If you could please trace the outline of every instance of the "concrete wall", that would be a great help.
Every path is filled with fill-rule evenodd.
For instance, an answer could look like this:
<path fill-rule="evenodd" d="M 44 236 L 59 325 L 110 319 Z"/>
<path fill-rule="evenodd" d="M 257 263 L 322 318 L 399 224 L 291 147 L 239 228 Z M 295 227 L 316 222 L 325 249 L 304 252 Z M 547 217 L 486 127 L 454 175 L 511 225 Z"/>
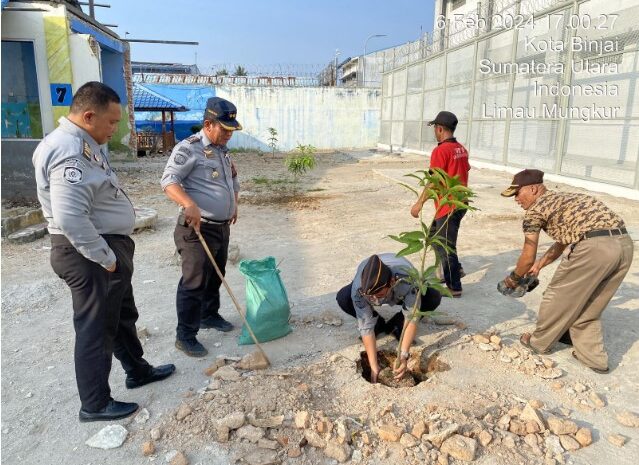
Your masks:
<path fill-rule="evenodd" d="M 303 88 L 230 87 L 217 88 L 217 95 L 233 102 L 238 107 L 238 119 L 245 129 L 234 136 L 233 143 L 239 146 L 257 148 L 268 150 L 269 127 L 277 128 L 280 150 L 292 150 L 299 143 L 312 145 L 320 149 L 351 148 L 372 147 L 376 145 L 379 131 L 381 100 L 381 91 L 374 89 Z"/>
<path fill-rule="evenodd" d="M 2 156 L 1 159 L 1 190 L 0 195 L 3 200 L 37 200 L 34 168 L 31 160 L 35 149 L 40 141 L 36 140 L 14 139 L 3 139 L 1 145 Z"/>
<path fill-rule="evenodd" d="M 193 111 L 175 114 L 179 125 L 200 123 L 208 97 L 218 96 L 234 102 L 238 109 L 237 117 L 245 130 L 236 133 L 229 144 L 230 148 L 241 147 L 268 150 L 269 126 L 278 130 L 278 150 L 288 151 L 300 144 L 310 144 L 319 149 L 357 148 L 374 147 L 378 140 L 380 124 L 381 91 L 377 89 L 360 89 L 325 87 L 274 87 L 218 86 L 214 87 L 166 85 L 153 84 L 145 86 L 184 105 Z M 145 121 L 159 119 L 157 114 L 139 112 L 135 120 L 143 126 Z"/>
<path fill-rule="evenodd" d="M 85 83 L 91 81 L 101 81 L 101 66 L 99 58 L 95 54 L 90 44 L 91 36 L 87 34 L 71 34 L 69 37 L 71 60 L 73 64 L 73 90 L 77 89 Z"/>

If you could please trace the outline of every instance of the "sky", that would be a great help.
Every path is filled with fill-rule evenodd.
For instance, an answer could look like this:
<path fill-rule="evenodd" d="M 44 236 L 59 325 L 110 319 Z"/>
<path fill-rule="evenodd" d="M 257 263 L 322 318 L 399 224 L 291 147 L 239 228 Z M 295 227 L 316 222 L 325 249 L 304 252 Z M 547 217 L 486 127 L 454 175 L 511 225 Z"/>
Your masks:
<path fill-rule="evenodd" d="M 96 2 L 110 4 L 111 8 L 96 8 L 96 18 L 102 23 L 119 25 L 114 29 L 122 38 L 168 40 L 197 41 L 199 46 L 142 44 L 131 43 L 133 61 L 167 62 L 190 64 L 196 62 L 202 71 L 216 65 L 242 65 L 246 68 L 267 68 L 274 65 L 305 67 L 323 66 L 332 61 L 338 48 L 340 62 L 346 58 L 363 54 L 366 40 L 370 35 L 383 34 L 387 36 L 371 38 L 368 42 L 367 52 L 397 45 L 418 39 L 421 32 L 431 31 L 433 26 L 434 0 L 249 0 L 233 1 L 203 0 L 100 0 Z"/>

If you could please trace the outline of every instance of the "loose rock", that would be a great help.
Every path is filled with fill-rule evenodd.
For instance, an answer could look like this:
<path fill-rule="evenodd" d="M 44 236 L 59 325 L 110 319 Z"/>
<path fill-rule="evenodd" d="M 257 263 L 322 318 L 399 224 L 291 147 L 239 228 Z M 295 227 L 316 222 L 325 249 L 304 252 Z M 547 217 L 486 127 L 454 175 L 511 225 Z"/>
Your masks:
<path fill-rule="evenodd" d="M 510 421 L 509 431 L 520 436 L 524 436 L 528 434 L 525 422 L 518 420 L 514 419 Z"/>
<path fill-rule="evenodd" d="M 380 438 L 385 441 L 394 442 L 398 442 L 402 436 L 403 430 L 402 428 L 392 425 L 382 425 L 377 428 L 377 433 Z"/>
<path fill-rule="evenodd" d="M 459 428 L 459 424 L 453 424 L 440 431 L 435 432 L 422 436 L 422 441 L 428 441 L 433 444 L 437 447 L 440 447 L 443 442 L 448 438 L 457 432 Z"/>
<path fill-rule="evenodd" d="M 235 430 L 241 428 L 245 423 L 245 416 L 244 412 L 238 411 L 230 414 L 218 421 L 218 426 L 227 428 L 230 430 Z"/>
<path fill-rule="evenodd" d="M 316 448 L 322 448 L 326 447 L 326 442 L 316 431 L 312 430 L 305 430 L 304 437 L 310 445 Z"/>
<path fill-rule="evenodd" d="M 144 456 L 149 456 L 154 454 L 156 449 L 155 450 L 155 445 L 152 441 L 148 441 L 143 443 L 142 448 L 142 452 Z"/>
<path fill-rule="evenodd" d="M 292 447 L 288 449 L 287 452 L 288 457 L 292 458 L 296 458 L 301 456 L 302 455 L 302 451 L 301 448 L 297 447 Z"/>
<path fill-rule="evenodd" d="M 248 370 L 259 370 L 268 368 L 269 364 L 266 358 L 262 354 L 261 352 L 254 352 L 244 355 L 241 360 L 237 363 L 237 367 L 241 369 Z"/>
<path fill-rule="evenodd" d="M 139 424 L 143 424 L 147 422 L 148 421 L 150 417 L 150 413 L 149 412 L 146 408 L 142 408 L 136 416 L 135 419 L 135 423 Z"/>
<path fill-rule="evenodd" d="M 259 439 L 264 438 L 265 432 L 262 428 L 258 428 L 251 425 L 245 425 L 237 430 L 237 437 L 240 439 L 245 439 L 252 443 L 258 443 Z"/>
<path fill-rule="evenodd" d="M 193 412 L 192 408 L 187 404 L 181 404 L 176 414 L 176 419 L 177 421 L 181 421 L 183 420 Z"/>
<path fill-rule="evenodd" d="M 560 438 L 560 442 L 563 448 L 568 451 L 574 451 L 579 449 L 580 445 L 578 441 L 577 441 L 572 437 L 568 435 L 561 435 Z"/>
<path fill-rule="evenodd" d="M 483 430 L 479 433 L 478 438 L 480 443 L 483 447 L 487 447 L 489 445 L 493 438 L 489 431 L 485 431 L 487 430 Z"/>
<path fill-rule="evenodd" d="M 609 442 L 617 447 L 623 447 L 627 439 L 623 436 L 618 434 L 613 434 L 606 437 Z"/>
<path fill-rule="evenodd" d="M 606 404 L 603 398 L 598 394 L 594 391 L 590 391 L 589 398 L 595 407 L 600 408 L 602 408 L 606 406 Z"/>
<path fill-rule="evenodd" d="M 583 384 L 579 382 L 575 384 L 573 388 L 577 393 L 581 393 L 585 392 L 588 388 Z"/>
<path fill-rule="evenodd" d="M 591 444 L 593 440 L 591 430 L 587 428 L 580 428 L 577 432 L 575 438 L 576 436 L 576 439 L 582 447 L 586 447 Z"/>
<path fill-rule="evenodd" d="M 221 367 L 211 376 L 221 379 L 225 381 L 237 381 L 241 379 L 241 375 L 230 365 L 226 365 Z"/>
<path fill-rule="evenodd" d="M 340 444 L 334 441 L 328 442 L 324 451 L 325 455 L 338 461 L 339 463 L 343 463 L 349 460 L 351 456 L 351 449 L 348 445 L 344 444 Z"/>
<path fill-rule="evenodd" d="M 277 415 L 279 416 L 268 417 L 270 418 L 257 419 L 253 417 L 248 418 L 249 423 L 256 427 L 265 428 L 275 428 L 281 426 L 284 420 L 284 415 Z"/>
<path fill-rule="evenodd" d="M 123 443 L 128 435 L 128 431 L 121 425 L 109 425 L 100 430 L 100 431 L 86 441 L 85 444 L 90 447 L 104 449 L 106 450 L 120 447 Z"/>
<path fill-rule="evenodd" d="M 294 420 L 296 427 L 301 429 L 308 428 L 310 424 L 310 416 L 309 412 L 305 411 L 300 411 L 295 414 Z"/>
<path fill-rule="evenodd" d="M 153 428 L 150 433 L 151 439 L 155 440 L 156 441 L 160 440 L 162 436 L 162 432 L 160 428 Z"/>
<path fill-rule="evenodd" d="M 459 460 L 466 461 L 473 461 L 476 453 L 477 443 L 475 439 L 470 438 L 457 434 L 445 440 L 440 448 L 441 452 L 445 453 Z"/>
<path fill-rule="evenodd" d="M 542 431 L 546 429 L 546 426 L 542 416 L 540 414 L 532 405 L 532 403 L 528 403 L 524 408 L 520 416 L 520 419 L 528 422 L 529 421 L 535 422 L 539 426 L 539 430 Z M 535 430 L 530 432 L 536 432 Z"/>
<path fill-rule="evenodd" d="M 420 420 L 420 421 L 416 422 L 411 431 L 411 433 L 415 438 L 420 439 L 427 431 L 427 427 L 425 423 L 426 422 Z"/>
<path fill-rule="evenodd" d="M 488 343 L 479 343 L 478 346 L 482 351 L 492 351 L 496 350 L 494 346 Z"/>
<path fill-rule="evenodd" d="M 400 441 L 399 441 L 401 445 L 407 448 L 411 448 L 416 446 L 420 444 L 420 442 L 411 434 L 405 433 L 401 435 Z"/>
<path fill-rule="evenodd" d="M 555 435 L 550 435 L 546 437 L 544 442 L 547 449 L 554 455 L 562 454 L 565 451 L 561 445 L 559 437 Z"/>
<path fill-rule="evenodd" d="M 632 427 L 639 427 L 639 415 L 633 412 L 627 411 L 623 411 L 616 414 L 616 418 L 619 423 L 625 426 Z"/>
<path fill-rule="evenodd" d="M 281 463 L 280 459 L 278 457 L 277 452 L 270 450 L 255 450 L 244 456 L 244 461 L 251 465 L 277 465 Z"/>
<path fill-rule="evenodd" d="M 563 420 L 553 416 L 548 418 L 548 426 L 551 432 L 557 435 L 575 434 L 578 430 L 578 426 L 573 421 L 569 420 Z"/>
<path fill-rule="evenodd" d="M 169 463 L 171 464 L 169 465 L 189 465 L 189 462 L 186 456 L 180 451 L 178 451 L 173 457 Z"/>
<path fill-rule="evenodd" d="M 490 342 L 490 338 L 482 334 L 477 334 L 472 337 L 474 342 L 478 344 L 489 344 Z"/>

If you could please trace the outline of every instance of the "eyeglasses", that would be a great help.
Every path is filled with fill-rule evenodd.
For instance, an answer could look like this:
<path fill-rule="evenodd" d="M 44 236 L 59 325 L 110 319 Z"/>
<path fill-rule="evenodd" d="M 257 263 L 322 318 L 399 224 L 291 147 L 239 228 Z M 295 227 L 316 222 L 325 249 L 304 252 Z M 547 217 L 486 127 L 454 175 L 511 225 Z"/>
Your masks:
<path fill-rule="evenodd" d="M 368 303 L 374 306 L 380 306 L 384 303 L 394 287 L 398 281 L 384 287 L 374 294 L 365 294 L 360 288 L 359 293 Z"/>

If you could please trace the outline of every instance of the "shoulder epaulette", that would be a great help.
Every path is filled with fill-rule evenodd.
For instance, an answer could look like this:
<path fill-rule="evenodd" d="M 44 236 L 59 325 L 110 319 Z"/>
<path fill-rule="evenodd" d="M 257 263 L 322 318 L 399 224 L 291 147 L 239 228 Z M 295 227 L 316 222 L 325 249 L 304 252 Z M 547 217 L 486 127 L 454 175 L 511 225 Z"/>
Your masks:
<path fill-rule="evenodd" d="M 185 139 L 188 143 L 192 144 L 196 142 L 201 140 L 201 136 L 198 134 L 194 134 Z"/>

